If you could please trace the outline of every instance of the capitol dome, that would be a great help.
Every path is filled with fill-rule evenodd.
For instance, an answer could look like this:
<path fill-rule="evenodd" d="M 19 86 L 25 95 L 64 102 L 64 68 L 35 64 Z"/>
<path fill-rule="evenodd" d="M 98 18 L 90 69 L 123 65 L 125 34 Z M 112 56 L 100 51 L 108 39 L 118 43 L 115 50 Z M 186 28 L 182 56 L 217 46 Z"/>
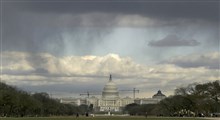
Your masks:
<path fill-rule="evenodd" d="M 105 98 L 114 98 L 112 99 L 117 98 L 119 97 L 118 87 L 117 89 L 116 84 L 112 81 L 112 77 L 111 74 L 108 82 L 105 86 L 102 93 L 102 97 Z"/>

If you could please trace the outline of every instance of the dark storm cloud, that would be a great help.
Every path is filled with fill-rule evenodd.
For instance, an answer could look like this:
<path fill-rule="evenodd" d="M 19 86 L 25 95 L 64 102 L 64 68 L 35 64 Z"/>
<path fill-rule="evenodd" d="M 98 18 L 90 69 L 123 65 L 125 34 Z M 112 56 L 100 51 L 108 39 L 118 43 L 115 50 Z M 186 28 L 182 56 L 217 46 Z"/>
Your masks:
<path fill-rule="evenodd" d="M 213 60 L 207 59 L 209 58 L 204 58 L 204 60 L 196 61 L 178 61 L 170 62 L 170 64 L 174 64 L 184 68 L 194 68 L 201 67 L 205 67 L 209 69 L 214 69 L 219 70 L 220 68 L 219 59 Z"/>
<path fill-rule="evenodd" d="M 8 14 L 4 16 L 5 20 L 4 24 L 3 37 L 3 50 L 19 51 L 38 52 L 49 52 L 58 55 L 62 55 L 71 51 L 73 53 L 77 55 L 84 54 L 91 54 L 92 50 L 102 37 L 107 34 L 112 30 L 108 28 L 95 27 L 91 28 L 87 27 L 81 28 L 79 27 L 80 21 L 85 18 L 77 20 L 78 18 L 65 17 L 53 15 L 29 14 L 21 13 L 14 16 L 10 16 L 13 14 Z M 78 27 L 74 27 L 74 25 L 78 25 Z"/>
<path fill-rule="evenodd" d="M 148 16 L 152 17 L 169 19 L 178 18 L 194 18 L 211 20 L 215 20 L 215 21 L 219 19 L 219 1 L 217 0 L 211 0 L 207 1 L 203 0 L 166 0 L 162 1 L 160 0 L 148 1 L 150 0 L 142 1 L 129 1 L 123 0 L 125 1 L 120 1 L 112 0 L 114 1 L 107 0 L 101 1 L 93 0 L 87 1 L 89 0 L 83 1 L 78 0 L 72 1 L 68 0 L 61 2 L 63 1 L 57 0 L 47 0 L 47 3 L 43 0 L 20 0 L 23 1 L 27 1 L 25 2 L 16 2 L 15 0 L 11 0 L 15 2 L 9 2 L 4 4 L 8 5 L 7 4 L 19 10 L 46 13 L 53 13 L 57 14 L 64 13 L 71 13 L 75 14 L 79 13 L 98 12 L 111 13 L 134 14 L 140 14 L 144 16 Z"/>
<path fill-rule="evenodd" d="M 100 52 L 105 51 L 108 47 L 112 49 L 101 55 L 102 56 L 111 52 L 114 52 L 120 55 L 120 49 L 128 52 L 123 56 L 130 56 L 132 54 L 134 58 L 140 57 L 144 62 L 148 61 L 145 56 L 155 55 L 157 61 L 160 53 L 164 56 L 170 55 L 172 52 L 163 53 L 158 48 L 158 55 L 150 46 L 147 54 L 139 49 L 143 46 L 146 47 L 146 43 L 150 40 L 158 40 L 158 36 L 162 36 L 173 33 L 185 39 L 174 39 L 179 42 L 174 45 L 192 45 L 200 44 L 206 46 L 197 36 L 207 39 L 207 44 L 211 44 L 207 51 L 220 41 L 216 38 L 219 34 L 219 0 L 202 0 L 204 2 L 199 2 L 200 0 L 176 0 L 128 1 L 92 0 L 87 1 L 77 0 L 3 0 L 3 11 L 1 17 L 3 21 L 2 27 L 3 41 L 2 40 L 3 51 L 18 51 L 31 52 L 32 57 L 25 57 L 22 60 L 19 56 L 23 56 L 17 53 L 9 56 L 14 56 L 13 62 L 3 59 L 3 66 L 5 61 L 12 64 L 10 68 L 2 72 L 7 82 L 18 85 L 31 91 L 55 91 L 68 92 L 82 93 L 87 88 L 92 91 L 97 91 L 102 90 L 104 83 L 108 81 L 108 76 L 103 76 L 104 67 L 93 67 L 92 65 L 100 65 L 100 61 L 96 64 L 90 62 L 84 62 L 90 64 L 93 70 L 97 69 L 101 71 L 93 74 L 81 74 L 73 72 L 70 76 L 65 74 L 72 70 L 64 70 L 60 67 L 69 68 L 81 68 L 85 69 L 82 73 L 89 71 L 85 66 L 80 66 L 80 59 L 72 62 L 67 62 L 66 67 L 60 65 L 59 71 L 51 74 L 47 65 L 41 65 L 48 62 L 39 56 L 34 53 L 44 52 L 52 54 L 57 57 L 56 55 L 72 55 L 76 56 L 91 55 L 98 55 L 92 51 L 97 48 Z M 123 83 L 125 85 L 124 89 L 129 89 L 141 83 L 134 78 L 140 74 L 140 79 L 147 79 L 143 76 L 148 76 L 150 80 L 154 81 L 159 80 L 155 84 L 147 82 L 149 88 L 159 88 L 164 79 L 172 81 L 173 77 L 167 79 L 164 77 L 169 76 L 165 71 L 160 72 L 161 68 L 166 69 L 170 66 L 155 67 L 156 71 L 160 71 L 157 73 L 145 73 L 149 68 L 125 68 L 130 65 L 127 62 L 121 67 L 111 62 L 105 65 L 117 68 L 115 74 L 113 73 L 116 82 L 121 82 L 119 86 L 123 89 Z M 202 73 L 189 69 L 185 71 L 192 71 L 185 76 L 196 76 L 198 80 L 207 78 L 199 78 L 204 74 L 208 76 L 215 74 L 217 67 L 214 66 L 217 60 L 215 57 L 213 62 L 207 56 L 205 60 L 202 58 L 195 61 L 176 59 L 172 61 L 167 61 L 164 63 L 174 64 L 183 67 L 184 69 L 194 67 L 206 67 L 212 69 L 214 73 Z M 111 36 L 114 29 L 120 27 L 129 27 L 134 30 L 128 33 L 123 31 L 118 34 Z M 141 34 L 139 39 L 139 35 L 133 28 L 144 28 L 152 32 L 152 36 L 149 34 L 145 35 Z M 126 36 L 130 37 L 129 33 L 135 33 L 133 42 L 126 41 Z M 149 38 L 146 42 L 134 41 L 141 39 Z M 118 19 L 122 20 L 122 26 L 118 24 Z M 26 65 L 32 68 L 22 70 Z M 20 65 L 14 71 L 13 69 L 16 64 Z M 58 65 L 55 61 L 48 65 Z M 146 24 L 153 22 L 151 26 L 144 25 Z M 186 53 L 184 48 L 180 53 Z M 107 70 L 114 71 L 112 67 Z M 124 68 L 125 70 L 118 70 L 118 68 Z M 176 73 L 183 73 L 177 70 Z M 127 75 L 122 74 L 127 71 Z M 172 86 L 167 86 L 167 88 L 172 88 Z M 177 80 L 176 84 L 181 83 Z M 194 40 L 187 38 L 196 38 Z M 121 48 L 126 45 L 125 49 Z M 169 44 L 173 44 L 171 40 Z M 174 31 L 169 31 L 171 29 Z"/>
<path fill-rule="evenodd" d="M 193 68 L 204 67 L 210 69 L 214 69 L 219 70 L 220 68 L 220 56 L 219 51 L 217 52 L 202 54 L 193 54 L 185 56 L 181 56 L 172 58 L 171 59 L 164 62 L 162 63 L 174 64 L 181 67 L 186 68 Z"/>
<path fill-rule="evenodd" d="M 115 27 L 120 27 L 114 21 L 118 16 L 129 15 L 135 15 L 140 16 L 134 20 L 141 17 L 152 18 L 152 21 L 161 20 L 158 24 L 159 28 L 161 21 L 168 26 L 178 26 L 182 19 L 188 19 L 190 22 L 196 20 L 202 20 L 207 22 L 207 24 L 213 24 L 217 27 L 219 19 L 219 2 L 214 0 L 208 2 L 188 1 L 184 2 L 183 0 L 175 1 L 165 1 L 161 2 L 155 1 L 103 1 L 73 1 L 67 0 L 63 1 L 53 0 L 49 0 L 45 1 L 41 0 L 3 0 L 3 50 L 16 51 L 41 52 L 47 52 L 58 55 L 71 54 L 80 55 L 93 54 L 93 50 L 98 46 L 102 46 L 102 43 L 106 35 L 109 35 Z M 129 23 L 122 27 L 133 27 L 134 24 L 129 24 Z M 182 24 L 187 26 L 188 22 Z"/>
<path fill-rule="evenodd" d="M 196 46 L 200 44 L 199 42 L 193 39 L 188 40 L 180 39 L 178 36 L 174 35 L 169 35 L 164 38 L 160 40 L 154 41 L 150 41 L 148 45 L 150 46 L 159 47 L 170 47 L 185 46 Z"/>
<path fill-rule="evenodd" d="M 209 69 L 215 69 L 219 70 L 220 69 L 219 64 L 220 63 L 216 60 L 217 61 L 205 62 L 204 61 L 198 62 L 185 62 L 187 61 L 176 62 L 172 63 L 175 64 L 181 67 L 188 68 L 194 68 L 201 67 L 205 67 Z"/>

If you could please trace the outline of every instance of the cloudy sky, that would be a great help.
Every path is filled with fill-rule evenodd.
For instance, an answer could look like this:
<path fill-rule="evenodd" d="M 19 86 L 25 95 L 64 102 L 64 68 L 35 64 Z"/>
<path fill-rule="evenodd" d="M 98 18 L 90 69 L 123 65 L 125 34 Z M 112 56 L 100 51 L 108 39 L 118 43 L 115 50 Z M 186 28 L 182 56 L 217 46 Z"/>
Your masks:
<path fill-rule="evenodd" d="M 151 97 L 159 88 L 165 95 L 172 95 L 175 88 L 196 82 L 201 83 L 220 79 L 219 70 L 219 63 L 220 59 L 219 48 L 219 30 L 220 2 L 216 0 L 121 0 L 36 0 L 1 0 L 1 77 L 4 82 L 32 92 L 49 92 L 58 97 L 63 96 L 73 96 L 78 97 L 80 93 L 88 91 L 100 93 L 108 79 L 109 74 L 113 74 L 113 79 L 120 89 L 133 89 L 134 87 L 140 90 L 138 97 Z M 128 93 L 121 93 L 121 95 L 132 95 Z"/>

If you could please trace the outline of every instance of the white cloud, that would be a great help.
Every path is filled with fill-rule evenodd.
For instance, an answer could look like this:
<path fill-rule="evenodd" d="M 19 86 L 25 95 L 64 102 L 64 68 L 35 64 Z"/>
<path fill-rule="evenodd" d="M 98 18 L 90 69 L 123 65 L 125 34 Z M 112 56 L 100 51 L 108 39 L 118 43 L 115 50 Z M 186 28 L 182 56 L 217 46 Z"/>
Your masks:
<path fill-rule="evenodd" d="M 29 56 L 29 54 L 20 52 L 4 52 L 2 55 L 2 66 L 3 70 L 17 71 L 21 70 L 22 71 L 30 71 L 35 69 L 28 63 L 30 62 L 25 59 Z"/>
<path fill-rule="evenodd" d="M 4 61 L 2 78 L 5 81 L 11 84 L 18 85 L 23 85 L 21 84 L 37 86 L 46 85 L 70 85 L 77 86 L 90 85 L 94 88 L 101 88 L 104 86 L 99 86 L 107 83 L 109 73 L 113 74 L 114 80 L 120 87 L 125 88 L 131 88 L 135 87 L 144 91 L 149 91 L 153 89 L 161 89 L 171 93 L 176 86 L 183 84 L 188 84 L 194 82 L 202 82 L 211 81 L 215 80 L 220 79 L 219 75 L 219 71 L 215 69 L 209 69 L 205 67 L 187 68 L 177 66 L 173 64 L 161 64 L 148 66 L 136 63 L 132 59 L 128 57 L 121 57 L 116 54 L 110 54 L 103 56 L 71 56 L 57 57 L 47 53 L 41 53 L 35 54 L 20 52 L 3 52 L 2 55 Z M 215 58 L 219 55 L 213 54 L 211 58 Z M 16 69 L 7 69 L 11 67 Z M 77 88 L 79 89 L 84 90 L 84 88 Z M 21 66 L 19 67 L 12 67 L 14 66 Z M 19 71 L 25 71 L 23 72 L 17 72 Z M 15 71 L 18 74 L 14 74 Z"/>

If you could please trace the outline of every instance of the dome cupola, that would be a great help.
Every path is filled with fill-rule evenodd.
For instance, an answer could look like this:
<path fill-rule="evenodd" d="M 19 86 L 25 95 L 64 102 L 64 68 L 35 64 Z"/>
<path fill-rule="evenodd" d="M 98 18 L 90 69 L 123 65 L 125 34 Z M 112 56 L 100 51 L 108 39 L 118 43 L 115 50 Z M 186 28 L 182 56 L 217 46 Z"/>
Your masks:
<path fill-rule="evenodd" d="M 152 98 L 161 99 L 163 99 L 167 97 L 159 90 L 155 95 L 154 94 Z"/>
<path fill-rule="evenodd" d="M 117 89 L 116 85 L 112 80 L 112 75 L 110 74 L 109 80 L 107 84 L 105 86 L 102 93 L 102 97 L 105 98 L 118 98 L 119 96 L 118 87 Z"/>

